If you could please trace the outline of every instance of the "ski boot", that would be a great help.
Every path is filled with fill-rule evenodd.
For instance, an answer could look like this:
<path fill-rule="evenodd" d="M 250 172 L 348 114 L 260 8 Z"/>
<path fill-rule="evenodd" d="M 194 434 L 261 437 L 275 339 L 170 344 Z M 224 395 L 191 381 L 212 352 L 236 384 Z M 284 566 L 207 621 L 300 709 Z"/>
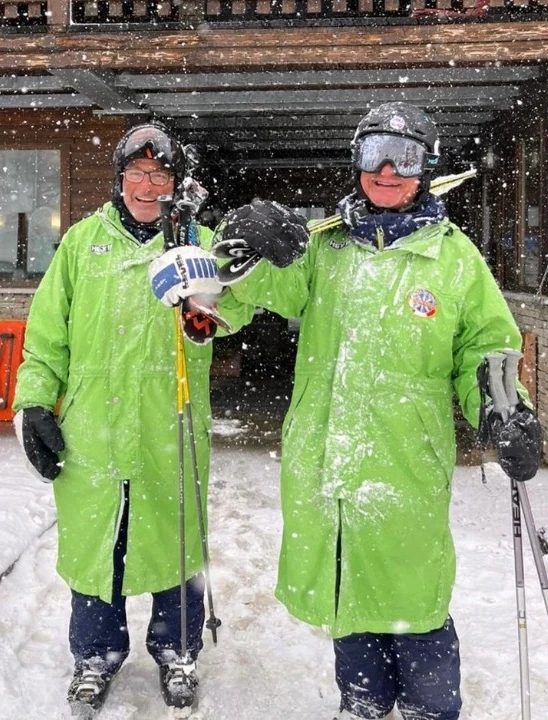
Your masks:
<path fill-rule="evenodd" d="M 74 674 L 67 693 L 67 699 L 70 706 L 72 715 L 83 720 L 90 720 L 96 716 L 103 706 L 111 686 L 114 674 L 100 669 L 100 664 L 88 663 L 74 670 Z"/>
<path fill-rule="evenodd" d="M 198 679 L 194 662 L 181 659 L 176 660 L 159 666 L 159 676 L 161 693 L 165 703 L 172 711 L 172 717 L 176 720 L 189 717 L 197 707 Z"/>

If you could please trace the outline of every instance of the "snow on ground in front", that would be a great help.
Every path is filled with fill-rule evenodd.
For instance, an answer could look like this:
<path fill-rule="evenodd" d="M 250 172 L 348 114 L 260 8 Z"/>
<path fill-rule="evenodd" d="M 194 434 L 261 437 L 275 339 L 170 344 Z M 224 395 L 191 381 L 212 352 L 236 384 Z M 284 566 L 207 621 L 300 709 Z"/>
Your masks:
<path fill-rule="evenodd" d="M 324 632 L 295 621 L 273 597 L 281 525 L 278 490 L 279 458 L 274 449 L 230 445 L 232 433 L 225 423 L 219 434 L 224 444 L 214 446 L 210 498 L 212 576 L 216 614 L 222 619 L 218 646 L 214 648 L 208 632 L 200 659 L 201 701 L 198 718 L 208 720 L 332 720 L 338 697 L 333 677 L 332 646 Z M 68 717 L 64 699 L 71 672 L 71 661 L 67 641 L 70 596 L 67 588 L 55 573 L 55 528 L 42 532 L 54 519 L 51 489 L 30 475 L 13 436 L 0 435 L 0 572 L 25 550 L 14 570 L 0 584 L 0 720 L 63 720 Z M 458 553 L 458 575 L 451 609 L 461 640 L 463 709 L 461 720 L 520 720 L 521 714 L 510 499 L 507 481 L 496 464 L 487 465 L 488 485 L 482 485 L 478 468 L 456 468 L 451 518 Z M 132 652 L 114 685 L 100 720 L 161 720 L 168 717 L 158 689 L 156 669 L 143 646 L 151 599 L 146 596 L 128 599 Z M 532 713 L 532 720 L 545 720 L 548 716 L 548 621 L 531 552 L 525 541 L 525 555 Z M 548 522 L 548 469 L 527 484 L 537 526 Z"/>

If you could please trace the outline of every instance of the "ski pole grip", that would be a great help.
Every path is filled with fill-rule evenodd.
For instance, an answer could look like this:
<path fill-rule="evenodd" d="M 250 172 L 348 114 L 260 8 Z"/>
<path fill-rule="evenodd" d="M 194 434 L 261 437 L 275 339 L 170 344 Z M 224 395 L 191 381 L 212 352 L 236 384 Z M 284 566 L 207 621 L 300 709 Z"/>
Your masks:
<path fill-rule="evenodd" d="M 177 210 L 179 211 L 180 225 L 180 230 L 182 237 L 182 242 L 184 246 L 190 244 L 189 239 L 189 229 L 193 214 L 191 205 L 183 201 L 179 201 L 177 204 Z"/>
<path fill-rule="evenodd" d="M 509 405 L 510 405 L 510 413 L 511 415 L 519 401 L 519 397 L 516 388 L 516 383 L 518 375 L 518 368 L 519 362 L 522 356 L 520 352 L 510 349 L 504 349 L 503 354 L 505 355 L 504 368 L 504 386 Z"/>
<path fill-rule="evenodd" d="M 486 354 L 489 370 L 489 393 L 493 401 L 493 409 L 500 415 L 504 422 L 508 421 L 509 413 L 509 409 L 503 379 L 503 364 L 505 357 L 504 353 L 494 353 Z"/>
<path fill-rule="evenodd" d="M 160 206 L 161 214 L 162 231 L 164 236 L 164 249 L 167 250 L 176 247 L 176 244 L 172 220 L 172 207 L 173 199 L 171 195 L 160 195 L 157 199 Z"/>

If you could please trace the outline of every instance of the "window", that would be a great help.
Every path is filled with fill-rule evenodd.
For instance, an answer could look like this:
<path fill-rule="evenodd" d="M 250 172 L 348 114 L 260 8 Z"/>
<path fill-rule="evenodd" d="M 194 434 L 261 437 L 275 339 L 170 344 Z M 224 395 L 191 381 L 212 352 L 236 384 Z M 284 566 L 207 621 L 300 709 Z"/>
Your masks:
<path fill-rule="evenodd" d="M 0 150 L 0 273 L 19 279 L 44 274 L 60 241 L 61 227 L 61 183 L 60 179 L 61 151 L 45 149 Z"/>

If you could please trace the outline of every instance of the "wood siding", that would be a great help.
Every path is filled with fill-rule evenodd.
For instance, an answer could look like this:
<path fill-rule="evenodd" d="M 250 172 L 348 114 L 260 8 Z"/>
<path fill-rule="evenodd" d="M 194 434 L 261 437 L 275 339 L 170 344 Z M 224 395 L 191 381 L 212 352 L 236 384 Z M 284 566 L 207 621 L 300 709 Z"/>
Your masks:
<path fill-rule="evenodd" d="M 217 30 L 206 27 L 191 31 L 149 33 L 145 31 L 80 33 L 59 32 L 43 34 L 3 36 L 0 51 L 0 71 L 48 70 L 54 68 L 75 68 L 144 69 L 153 68 L 157 71 L 175 69 L 188 71 L 242 69 L 268 69 L 272 68 L 299 69 L 333 66 L 342 67 L 404 67 L 409 64 L 439 66 L 448 62 L 455 63 L 534 61 L 548 59 L 548 22 L 532 21 L 482 24 L 411 26 L 386 26 L 379 28 L 301 28 Z"/>

